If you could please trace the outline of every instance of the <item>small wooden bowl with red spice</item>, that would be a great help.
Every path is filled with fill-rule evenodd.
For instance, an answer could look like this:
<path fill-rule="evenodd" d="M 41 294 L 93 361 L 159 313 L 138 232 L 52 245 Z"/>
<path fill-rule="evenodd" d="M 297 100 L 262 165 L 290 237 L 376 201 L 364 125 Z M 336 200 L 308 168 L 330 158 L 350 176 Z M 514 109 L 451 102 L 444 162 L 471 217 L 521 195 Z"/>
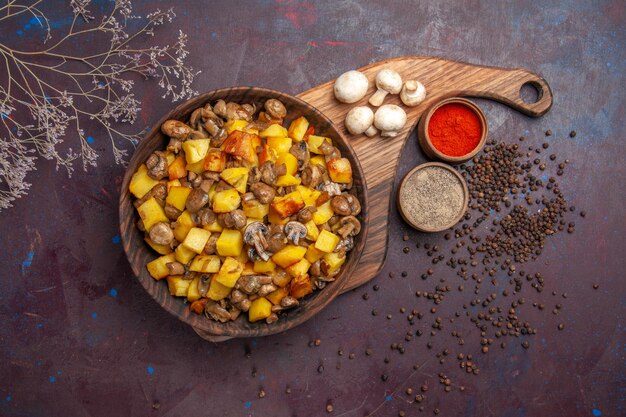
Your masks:
<path fill-rule="evenodd" d="M 450 164 L 459 164 L 469 160 L 482 150 L 485 144 L 488 132 L 487 120 L 482 110 L 474 103 L 466 99 L 454 97 L 434 103 L 422 116 L 418 125 L 418 138 L 420 146 L 428 157 L 446 162 Z"/>

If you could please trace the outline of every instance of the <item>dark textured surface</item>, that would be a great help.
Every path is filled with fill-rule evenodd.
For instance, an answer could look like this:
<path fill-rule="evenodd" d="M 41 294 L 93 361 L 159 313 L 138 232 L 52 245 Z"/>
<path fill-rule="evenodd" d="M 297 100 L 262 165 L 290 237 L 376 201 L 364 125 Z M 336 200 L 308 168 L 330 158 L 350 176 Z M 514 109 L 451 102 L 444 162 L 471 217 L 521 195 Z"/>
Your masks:
<path fill-rule="evenodd" d="M 212 345 L 160 308 L 135 281 L 118 240 L 117 193 L 124 169 L 113 164 L 106 141 L 96 131 L 91 135 L 101 143 L 99 167 L 86 174 L 77 172 L 70 181 L 45 162 L 29 178 L 33 184 L 30 195 L 0 214 L 0 416 L 324 416 L 327 402 L 333 401 L 333 416 L 433 415 L 434 407 L 441 409 L 440 416 L 624 416 L 624 2 L 575 2 L 544 4 L 521 0 L 513 5 L 496 2 L 393 2 L 384 6 L 370 2 L 173 2 L 177 15 L 176 25 L 161 28 L 175 34 L 177 24 L 191 34 L 191 63 L 203 71 L 194 87 L 200 92 L 230 85 L 260 85 L 294 94 L 335 77 L 343 71 L 397 55 L 438 55 L 485 65 L 524 67 L 541 74 L 549 82 L 555 97 L 553 108 L 542 119 L 530 119 L 493 102 L 479 101 L 487 115 L 491 137 L 513 143 L 522 134 L 534 146 L 549 141 L 550 151 L 571 162 L 560 182 L 564 194 L 587 218 L 571 217 L 576 222 L 576 234 L 562 233 L 548 240 L 540 260 L 524 267 L 544 274 L 547 288 L 539 296 L 525 287 L 523 318 L 539 328 L 526 351 L 513 339 L 504 350 L 494 346 L 486 356 L 479 353 L 479 335 L 468 319 L 455 321 L 467 341 L 462 352 L 472 353 L 482 372 L 478 376 L 466 377 L 452 357 L 441 366 L 434 353 L 448 346 L 454 358 L 459 350 L 447 332 L 429 337 L 430 318 L 410 327 L 398 309 L 403 306 L 426 312 L 432 305 L 414 296 L 415 290 L 432 290 L 437 281 L 418 278 L 429 261 L 422 250 L 401 251 L 420 242 L 444 243 L 441 235 L 425 236 L 410 230 L 392 210 L 387 266 L 371 284 L 340 297 L 309 322 L 282 335 Z M 137 85 L 144 101 L 143 121 L 148 126 L 172 107 L 151 84 Z M 423 159 L 414 133 L 402 154 L 398 178 Z M 469 285 L 464 293 L 451 292 L 438 310 L 442 318 L 450 316 L 473 296 Z M 404 391 L 427 381 L 430 388 L 421 414 Z M 407 330 L 425 329 L 422 337 L 406 343 L 404 356 L 390 350 L 388 344 L 402 341 Z M 466 387 L 446 395 L 436 376 L 442 372 Z M 165 2 L 138 3 L 136 9 L 171 6 Z M 546 303 L 543 313 L 530 307 L 532 301 Z M 558 316 L 550 312 L 556 302 L 564 305 Z M 309 340 L 322 339 L 319 347 L 308 347 Z M 457 284 L 453 273 L 444 275 L 454 287 Z M 554 135 L 545 139 L 543 132 L 552 128 Z M 401 240 L 407 232 L 411 246 Z"/>

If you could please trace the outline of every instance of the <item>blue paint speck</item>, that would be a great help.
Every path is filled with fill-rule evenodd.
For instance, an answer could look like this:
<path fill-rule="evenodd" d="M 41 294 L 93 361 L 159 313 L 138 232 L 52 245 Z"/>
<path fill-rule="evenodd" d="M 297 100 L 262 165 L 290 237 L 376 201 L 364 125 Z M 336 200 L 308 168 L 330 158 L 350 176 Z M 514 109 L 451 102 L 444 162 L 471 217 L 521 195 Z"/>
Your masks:
<path fill-rule="evenodd" d="M 62 371 L 58 370 L 60 371 L 57 371 L 57 374 L 60 375 L 62 374 Z"/>
<path fill-rule="evenodd" d="M 18 36 L 21 36 L 25 33 L 21 30 L 17 30 L 16 33 Z"/>
<path fill-rule="evenodd" d="M 109 293 L 111 297 L 117 297 L 118 293 L 116 289 L 114 288 L 112 288 Z"/>
<path fill-rule="evenodd" d="M 28 29 L 32 26 L 30 24 L 26 24 L 24 27 L 24 29 Z"/>
<path fill-rule="evenodd" d="M 4 119 L 8 118 L 8 114 L 4 112 L 2 112 L 1 115 L 2 119 Z"/>
<path fill-rule="evenodd" d="M 258 345 L 256 340 L 252 340 L 251 342 L 251 346 L 252 348 L 256 348 L 257 346 Z"/>
<path fill-rule="evenodd" d="M 259 379 L 261 380 L 259 381 L 264 381 L 266 377 L 264 376 L 266 375 L 261 375 Z"/>
<path fill-rule="evenodd" d="M 95 312 L 94 311 L 91 315 L 92 318 L 97 318 L 97 313 Z"/>
<path fill-rule="evenodd" d="M 150 366 L 148 366 L 147 369 L 147 371 L 149 375 L 153 375 L 154 371 L 154 368 Z"/>
<path fill-rule="evenodd" d="M 37 326 L 37 328 L 42 328 L 43 326 L 43 324 L 42 323 L 38 323 Z"/>
<path fill-rule="evenodd" d="M 9 402 L 11 401 L 11 396 L 9 395 L 8 394 L 5 398 L 6 401 Z"/>
<path fill-rule="evenodd" d="M 121 240 L 121 239 L 120 235 L 117 235 L 113 236 L 111 240 L 113 244 L 120 244 Z"/>
<path fill-rule="evenodd" d="M 49 382 L 51 383 L 55 383 L 56 381 L 56 377 L 52 376 L 49 377 Z"/>
<path fill-rule="evenodd" d="M 592 413 L 594 417 L 598 417 L 602 415 L 602 412 L 599 410 L 594 408 L 592 411 Z"/>
<path fill-rule="evenodd" d="M 34 251 L 29 251 L 26 258 L 21 264 L 21 271 L 23 275 L 29 267 L 32 265 L 32 261 L 34 257 Z"/>
<path fill-rule="evenodd" d="M 211 36 L 212 38 L 216 38 L 217 37 L 217 33 L 215 32 L 211 32 Z"/>
<path fill-rule="evenodd" d="M 392 397 L 391 395 L 387 395 L 385 399 L 387 400 L 385 401 L 391 401 Z"/>
<path fill-rule="evenodd" d="M 29 21 L 29 22 L 31 25 L 40 24 L 40 21 L 38 17 L 32 17 Z"/>
<path fill-rule="evenodd" d="M 86 140 L 88 144 L 92 144 L 94 140 L 92 136 L 88 136 L 86 139 Z"/>
<path fill-rule="evenodd" d="M 247 401 L 244 406 L 247 409 L 251 407 L 252 403 L 249 401 Z"/>

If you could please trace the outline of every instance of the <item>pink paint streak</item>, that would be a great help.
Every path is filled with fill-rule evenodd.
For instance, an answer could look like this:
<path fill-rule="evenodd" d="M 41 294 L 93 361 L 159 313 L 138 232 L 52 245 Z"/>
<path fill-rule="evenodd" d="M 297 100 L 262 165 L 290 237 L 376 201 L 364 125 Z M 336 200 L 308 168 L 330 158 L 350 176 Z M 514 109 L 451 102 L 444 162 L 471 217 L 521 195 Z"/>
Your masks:
<path fill-rule="evenodd" d="M 301 2 L 290 0 L 276 0 L 277 5 L 277 11 L 285 17 L 297 29 L 301 29 L 304 27 L 313 25 L 317 20 L 317 15 L 315 6 L 307 1 Z"/>

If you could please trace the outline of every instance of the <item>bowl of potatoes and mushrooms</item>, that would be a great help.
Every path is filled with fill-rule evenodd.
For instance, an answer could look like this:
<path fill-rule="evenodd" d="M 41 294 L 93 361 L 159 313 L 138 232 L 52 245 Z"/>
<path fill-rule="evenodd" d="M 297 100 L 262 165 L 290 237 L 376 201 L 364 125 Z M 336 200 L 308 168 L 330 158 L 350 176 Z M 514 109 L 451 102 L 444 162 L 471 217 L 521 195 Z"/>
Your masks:
<path fill-rule="evenodd" d="M 300 324 L 318 312 L 337 296 L 358 262 L 367 234 L 367 199 L 364 175 L 352 149 L 330 120 L 312 106 L 292 96 L 262 88 L 235 87 L 206 93 L 180 105 L 161 120 L 146 136 L 135 151 L 123 181 L 120 202 L 120 228 L 125 251 L 135 274 L 148 293 L 165 309 L 193 327 L 199 335 L 210 340 L 234 337 L 249 337 L 276 333 Z"/>

